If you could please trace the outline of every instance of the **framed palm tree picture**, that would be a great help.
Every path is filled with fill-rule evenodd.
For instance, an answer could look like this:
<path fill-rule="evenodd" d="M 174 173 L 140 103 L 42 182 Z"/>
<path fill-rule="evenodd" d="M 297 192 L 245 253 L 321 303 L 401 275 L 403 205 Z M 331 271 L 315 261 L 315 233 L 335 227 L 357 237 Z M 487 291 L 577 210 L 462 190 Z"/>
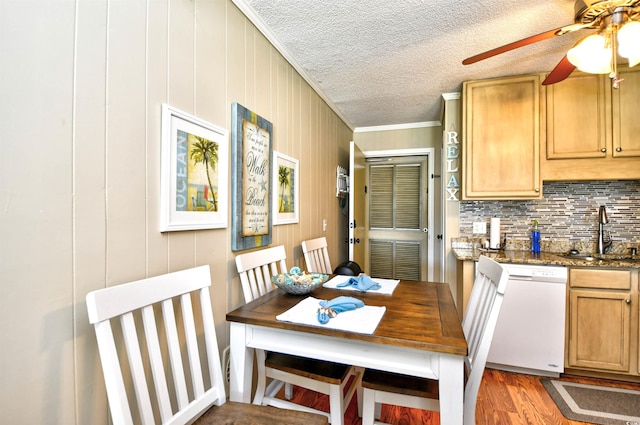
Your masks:
<path fill-rule="evenodd" d="M 228 204 L 228 173 L 229 151 L 228 131 L 163 103 L 162 110 L 161 197 L 161 209 L 160 220 L 162 232 L 222 228 L 227 228 Z"/>
<path fill-rule="evenodd" d="M 273 225 L 299 223 L 299 172 L 298 168 L 299 164 L 298 160 L 275 151 L 273 153 L 273 175 L 272 179 L 273 183 L 273 198 L 272 202 L 273 210 Z"/>

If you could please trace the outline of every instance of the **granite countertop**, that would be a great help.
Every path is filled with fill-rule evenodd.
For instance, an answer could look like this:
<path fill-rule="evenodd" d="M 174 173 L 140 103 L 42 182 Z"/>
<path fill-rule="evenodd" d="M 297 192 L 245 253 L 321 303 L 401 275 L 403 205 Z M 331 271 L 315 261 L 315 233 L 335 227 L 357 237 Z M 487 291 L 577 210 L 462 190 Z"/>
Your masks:
<path fill-rule="evenodd" d="M 481 255 L 485 255 L 500 263 L 526 264 L 545 265 L 553 265 L 569 267 L 596 267 L 619 268 L 640 268 L 640 254 L 636 261 L 630 260 L 625 260 L 623 256 L 612 254 L 605 254 L 596 256 L 591 260 L 576 258 L 569 258 L 565 257 L 560 253 L 551 253 L 545 252 L 537 253 L 533 253 L 527 250 L 513 250 L 509 249 L 501 250 L 486 250 L 477 248 L 465 247 L 453 247 L 452 250 L 458 260 L 469 260 L 476 261 Z"/>

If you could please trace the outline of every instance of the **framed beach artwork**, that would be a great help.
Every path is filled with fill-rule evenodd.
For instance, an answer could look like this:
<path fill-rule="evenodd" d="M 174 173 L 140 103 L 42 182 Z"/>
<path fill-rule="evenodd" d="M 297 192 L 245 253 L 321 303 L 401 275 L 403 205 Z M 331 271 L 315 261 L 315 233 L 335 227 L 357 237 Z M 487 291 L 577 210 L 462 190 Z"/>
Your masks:
<path fill-rule="evenodd" d="M 272 123 L 237 103 L 232 103 L 232 127 L 231 131 L 232 149 L 232 250 L 236 251 L 269 245 L 272 239 L 272 204 L 271 187 L 272 137 Z"/>
<path fill-rule="evenodd" d="M 299 164 L 298 160 L 274 151 L 273 154 L 273 198 L 272 202 L 273 208 L 273 225 L 299 223 Z"/>
<path fill-rule="evenodd" d="M 160 223 L 162 232 L 220 228 L 227 228 L 228 202 L 228 167 L 229 149 L 228 134 L 226 130 L 163 103 L 162 108 L 161 197 L 161 212 Z"/>

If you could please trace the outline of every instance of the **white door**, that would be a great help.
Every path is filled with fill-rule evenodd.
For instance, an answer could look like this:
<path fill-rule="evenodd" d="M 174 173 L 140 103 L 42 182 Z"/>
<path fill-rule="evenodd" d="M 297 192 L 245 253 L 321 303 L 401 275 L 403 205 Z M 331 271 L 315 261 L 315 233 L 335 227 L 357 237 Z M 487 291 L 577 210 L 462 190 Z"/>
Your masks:
<path fill-rule="evenodd" d="M 434 166 L 434 156 L 433 147 L 417 151 L 386 151 L 368 152 L 366 159 L 352 141 L 350 168 L 350 176 L 354 181 L 351 186 L 349 214 L 350 232 L 350 259 L 357 262 L 366 273 L 379 277 L 420 280 L 434 280 L 433 254 L 434 235 L 431 231 L 433 220 L 434 191 L 432 174 Z"/>
<path fill-rule="evenodd" d="M 366 241 L 365 212 L 362 207 L 365 203 L 366 185 L 366 164 L 364 155 L 355 143 L 351 140 L 350 145 L 349 184 L 349 260 L 356 262 L 364 271 L 365 263 L 365 257 L 364 242 Z"/>

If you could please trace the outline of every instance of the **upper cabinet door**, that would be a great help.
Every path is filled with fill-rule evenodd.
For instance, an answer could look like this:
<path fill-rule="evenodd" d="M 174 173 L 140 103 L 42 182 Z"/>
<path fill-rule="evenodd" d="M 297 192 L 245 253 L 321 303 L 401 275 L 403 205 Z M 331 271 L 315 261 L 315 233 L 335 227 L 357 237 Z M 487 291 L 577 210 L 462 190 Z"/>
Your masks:
<path fill-rule="evenodd" d="M 588 158 L 604 158 L 611 143 L 611 133 L 609 129 L 611 125 L 610 110 L 610 81 L 607 76 L 574 72 L 572 76 L 559 83 L 547 86 L 547 159 Z"/>
<path fill-rule="evenodd" d="M 546 98 L 547 142 L 540 145 L 543 150 L 541 168 L 542 179 L 546 181 L 571 180 L 601 180 L 634 179 L 640 178 L 640 168 L 638 161 L 640 154 L 640 121 L 637 116 L 640 109 L 640 65 L 631 69 L 622 65 L 618 70 L 621 81 L 618 89 L 612 88 L 612 83 L 608 75 L 597 75 L 574 72 L 567 80 L 546 87 Z"/>
<path fill-rule="evenodd" d="M 619 70 L 619 78 L 622 80 L 618 89 L 612 89 L 612 96 L 613 130 L 613 150 L 612 155 L 615 157 L 640 157 L 640 120 L 638 116 L 638 111 L 640 111 L 640 65 L 633 68 L 624 68 Z"/>
<path fill-rule="evenodd" d="M 525 76 L 468 82 L 463 83 L 463 135 L 463 200 L 486 199 L 533 199 L 542 197 L 541 187 L 539 146 L 544 123 L 544 112 L 541 108 L 541 78 L 538 74 Z"/>

